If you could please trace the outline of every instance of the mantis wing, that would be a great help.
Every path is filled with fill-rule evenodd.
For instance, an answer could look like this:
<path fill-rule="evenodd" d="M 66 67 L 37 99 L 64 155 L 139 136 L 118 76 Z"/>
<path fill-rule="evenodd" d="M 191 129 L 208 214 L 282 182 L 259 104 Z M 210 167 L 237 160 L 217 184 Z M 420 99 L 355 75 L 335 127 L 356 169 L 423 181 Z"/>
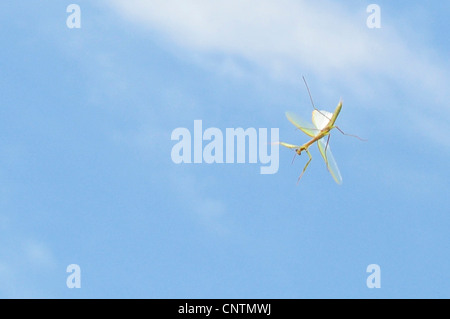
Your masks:
<path fill-rule="evenodd" d="M 319 130 L 321 130 L 325 128 L 331 119 L 333 115 L 332 113 L 325 111 L 320 111 L 314 110 L 312 113 L 312 121 L 315 127 Z"/>
<path fill-rule="evenodd" d="M 327 166 L 328 171 L 330 172 L 333 178 L 337 184 L 342 184 L 342 178 L 339 169 L 330 149 L 330 145 L 327 145 L 327 143 L 323 137 L 322 139 L 318 140 L 318 147 L 321 154 Z"/>
<path fill-rule="evenodd" d="M 286 112 L 286 116 L 289 121 L 295 126 L 309 136 L 312 137 L 316 136 L 319 132 L 320 131 L 311 124 L 306 121 L 305 121 L 300 117 L 294 113 L 290 112 Z"/>

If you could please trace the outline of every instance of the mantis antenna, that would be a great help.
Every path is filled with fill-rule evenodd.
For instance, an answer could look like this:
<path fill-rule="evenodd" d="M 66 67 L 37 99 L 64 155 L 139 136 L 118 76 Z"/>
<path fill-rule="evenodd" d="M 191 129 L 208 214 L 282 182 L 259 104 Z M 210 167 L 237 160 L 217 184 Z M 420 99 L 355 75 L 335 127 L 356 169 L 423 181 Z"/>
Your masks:
<path fill-rule="evenodd" d="M 332 120 L 329 118 L 319 110 L 315 107 L 312 97 L 311 93 L 306 80 L 304 76 L 302 76 L 304 82 L 307 89 L 308 94 L 310 98 L 310 100 L 314 109 L 317 111 L 323 116 L 329 120 Z"/>
<path fill-rule="evenodd" d="M 315 106 L 313 101 L 312 96 L 310 92 L 310 90 L 308 86 L 308 85 L 304 76 L 302 76 L 304 82 L 307 89 L 308 95 L 309 93 L 310 100 L 314 109 L 317 110 L 318 110 Z"/>

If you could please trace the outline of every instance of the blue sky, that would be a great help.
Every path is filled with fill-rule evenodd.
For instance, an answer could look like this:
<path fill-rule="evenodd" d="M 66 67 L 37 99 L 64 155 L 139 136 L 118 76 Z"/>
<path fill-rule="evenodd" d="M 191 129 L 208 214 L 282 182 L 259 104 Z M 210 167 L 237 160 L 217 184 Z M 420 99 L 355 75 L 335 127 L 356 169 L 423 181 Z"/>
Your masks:
<path fill-rule="evenodd" d="M 412 1 L 405 2 L 377 1 L 381 9 L 381 29 L 369 29 L 366 25 L 368 2 L 354 1 L 211 1 L 76 1 L 81 9 L 81 29 L 69 29 L 66 25 L 68 1 L 20 1 L 0 3 L 0 73 L 0 298 L 446 298 L 450 297 L 449 214 L 449 152 L 450 85 L 448 3 Z M 313 160 L 298 186 L 296 181 L 308 157 L 301 155 L 291 164 L 293 152 L 280 147 L 280 166 L 277 175 L 259 175 L 260 164 L 174 164 L 171 159 L 171 132 L 180 126 L 193 130 L 194 120 L 201 119 L 205 128 L 279 128 L 280 140 L 301 145 L 308 139 L 285 119 L 284 112 L 290 109 L 308 120 L 312 109 L 301 75 L 307 78 L 316 106 L 332 112 L 342 96 L 344 103 L 337 124 L 345 131 L 369 139 L 365 142 L 333 132 L 330 142 L 344 181 L 340 187 L 330 177 L 315 145 L 311 149 Z M 81 269 L 81 289 L 68 289 L 66 283 L 68 264 L 78 264 Z M 381 269 L 381 289 L 366 288 L 367 265 L 378 264 Z"/>

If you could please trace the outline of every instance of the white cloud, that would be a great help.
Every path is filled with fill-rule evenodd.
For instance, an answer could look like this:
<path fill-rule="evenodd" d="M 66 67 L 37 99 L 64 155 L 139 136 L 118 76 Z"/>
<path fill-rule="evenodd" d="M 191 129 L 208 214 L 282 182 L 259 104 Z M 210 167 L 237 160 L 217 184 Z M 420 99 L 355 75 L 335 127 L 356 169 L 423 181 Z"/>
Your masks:
<path fill-rule="evenodd" d="M 243 59 L 266 69 L 272 76 L 298 81 L 299 75 L 311 72 L 325 83 L 332 81 L 348 87 L 363 103 L 371 98 L 388 100 L 400 92 L 407 102 L 387 104 L 378 101 L 370 106 L 406 112 L 416 118 L 425 113 L 433 120 L 439 120 L 443 113 L 449 117 L 450 111 L 447 102 L 450 97 L 447 88 L 450 84 L 446 59 L 418 43 L 413 42 L 414 35 L 408 35 L 409 39 L 405 39 L 401 33 L 404 27 L 395 28 L 395 21 L 384 19 L 381 30 L 368 29 L 366 25 L 366 8 L 365 4 L 343 5 L 329 1 L 269 0 L 193 0 L 189 1 L 163 0 L 142 1 L 138 0 L 116 0 L 107 2 L 124 17 L 142 26 L 158 32 L 188 52 L 223 55 L 224 62 L 216 69 L 223 73 L 223 67 L 228 65 L 232 68 L 228 74 L 242 75 L 243 70 L 233 58 Z M 409 20 L 402 16 L 402 23 Z"/>
<path fill-rule="evenodd" d="M 311 2 L 286 0 L 282 1 L 258 0 L 249 0 L 207 1 L 203 0 L 185 1 L 170 0 L 162 1 L 115 0 L 111 3 L 127 18 L 167 34 L 179 44 L 195 50 L 236 54 L 261 63 L 273 63 L 280 59 L 300 62 L 313 63 L 315 68 L 326 69 L 365 65 L 372 67 L 366 56 L 375 51 L 383 51 L 381 47 L 357 27 L 355 29 L 355 17 L 335 5 L 329 3 L 322 7 Z M 364 25 L 366 21 L 358 21 Z"/>
<path fill-rule="evenodd" d="M 164 0 L 143 1 L 137 0 L 115 0 L 110 3 L 122 14 L 129 19 L 167 35 L 178 44 L 197 51 L 222 53 L 241 56 L 253 61 L 268 65 L 280 63 L 303 65 L 320 72 L 359 70 L 374 72 L 384 72 L 394 75 L 396 71 L 401 70 L 407 75 L 413 65 L 417 68 L 428 64 L 420 62 L 422 57 L 410 50 L 391 25 L 387 30 L 369 30 L 366 26 L 365 16 L 360 15 L 366 10 L 364 5 L 351 11 L 337 4 L 328 1 L 258 0 L 194 0 L 190 1 Z"/>

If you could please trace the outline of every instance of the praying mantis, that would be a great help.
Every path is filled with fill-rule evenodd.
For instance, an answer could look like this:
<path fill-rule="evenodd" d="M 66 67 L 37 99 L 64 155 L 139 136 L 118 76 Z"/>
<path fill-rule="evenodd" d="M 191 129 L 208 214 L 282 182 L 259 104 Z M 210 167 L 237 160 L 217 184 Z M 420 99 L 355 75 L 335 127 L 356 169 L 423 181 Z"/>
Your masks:
<path fill-rule="evenodd" d="M 308 86 L 304 77 L 303 78 L 314 109 L 312 113 L 312 125 L 305 121 L 295 114 L 291 112 L 286 112 L 287 119 L 295 126 L 306 134 L 311 137 L 311 140 L 302 145 L 295 145 L 282 142 L 279 142 L 279 144 L 290 149 L 294 149 L 299 156 L 304 151 L 308 154 L 309 159 L 304 167 L 302 172 L 298 179 L 298 183 L 306 170 L 312 159 L 311 153 L 309 151 L 309 147 L 313 144 L 317 142 L 320 153 L 324 160 L 328 170 L 337 184 L 342 184 L 342 177 L 329 145 L 330 131 L 335 128 L 339 130 L 342 134 L 352 136 L 362 140 L 359 136 L 344 133 L 340 128 L 335 125 L 336 120 L 342 108 L 342 98 L 339 102 L 334 112 L 320 111 L 314 105 Z M 323 140 L 327 136 L 326 142 Z"/>

